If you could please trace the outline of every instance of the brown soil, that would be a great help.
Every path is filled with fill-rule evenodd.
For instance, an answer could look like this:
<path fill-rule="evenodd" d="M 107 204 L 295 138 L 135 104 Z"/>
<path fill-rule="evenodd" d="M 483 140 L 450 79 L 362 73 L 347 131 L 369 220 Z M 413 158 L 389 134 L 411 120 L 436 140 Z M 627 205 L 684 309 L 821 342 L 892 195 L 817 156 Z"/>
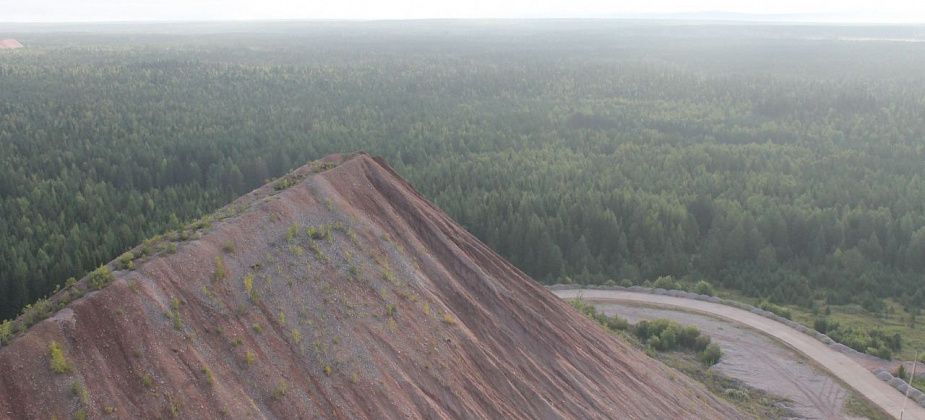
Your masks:
<path fill-rule="evenodd" d="M 91 418 L 532 418 L 734 418 L 740 415 L 684 376 L 656 362 L 590 322 L 484 245 L 426 200 L 379 159 L 360 154 L 325 158 L 337 167 L 308 165 L 286 176 L 294 185 L 279 192 L 270 184 L 240 198 L 216 214 L 224 217 L 191 240 L 179 243 L 176 253 L 165 252 L 135 261 L 135 271 L 116 271 L 116 280 L 107 287 L 76 300 L 0 349 L 0 418 L 71 418 L 83 411 Z M 72 367 L 70 374 L 51 371 L 49 344 L 57 341 Z M 334 224 L 329 238 L 311 239 L 306 228 Z M 226 276 L 216 276 L 216 265 L 224 265 Z M 253 279 L 248 293 L 245 277 Z"/>

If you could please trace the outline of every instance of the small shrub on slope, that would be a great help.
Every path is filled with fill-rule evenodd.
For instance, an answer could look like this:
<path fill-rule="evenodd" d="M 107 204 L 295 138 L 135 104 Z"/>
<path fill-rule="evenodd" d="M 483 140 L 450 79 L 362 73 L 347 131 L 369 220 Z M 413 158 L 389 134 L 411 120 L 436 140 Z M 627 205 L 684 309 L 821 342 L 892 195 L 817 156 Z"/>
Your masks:
<path fill-rule="evenodd" d="M 223 242 L 222 248 L 223 252 L 228 253 L 234 253 L 236 248 L 236 246 L 234 242 L 230 240 Z"/>
<path fill-rule="evenodd" d="M 710 343 L 699 356 L 700 360 L 706 365 L 711 366 L 719 362 L 722 355 L 720 347 L 714 343 Z"/>
<path fill-rule="evenodd" d="M 253 302 L 256 302 L 258 297 L 254 288 L 254 274 L 247 274 L 243 280 L 243 286 L 245 291 Z"/>
<path fill-rule="evenodd" d="M 107 285 L 115 279 L 111 271 L 108 267 L 104 265 L 95 270 L 91 272 L 88 280 L 90 287 L 97 290 L 101 289 Z"/>
<path fill-rule="evenodd" d="M 211 370 L 207 367 L 203 367 L 201 370 L 205 378 L 206 382 L 210 385 L 214 385 L 215 381 L 214 376 Z"/>
<path fill-rule="evenodd" d="M 81 403 L 85 405 L 90 403 L 89 395 L 84 386 L 79 382 L 74 382 L 71 386 L 71 390 L 72 394 L 78 398 Z"/>
<path fill-rule="evenodd" d="M 179 331 L 183 329 L 183 324 L 180 312 L 180 307 L 181 303 L 178 297 L 171 300 L 171 308 L 165 314 L 172 322 L 173 328 Z"/>
<path fill-rule="evenodd" d="M 294 179 L 288 178 L 284 178 L 274 183 L 273 188 L 277 191 L 281 191 L 289 188 L 293 186 L 297 183 Z"/>
<path fill-rule="evenodd" d="M 277 384 L 272 393 L 272 399 L 277 401 L 283 398 L 287 393 L 290 386 L 284 381 Z"/>
<path fill-rule="evenodd" d="M 227 276 L 227 268 L 223 258 L 221 255 L 214 257 L 214 266 L 215 266 L 213 274 L 213 281 L 219 281 L 224 280 Z"/>
<path fill-rule="evenodd" d="M 64 374 L 72 372 L 72 367 L 70 363 L 66 358 L 62 349 L 56 341 L 52 341 L 49 345 L 49 353 L 50 367 L 53 372 L 57 374 Z"/>
<path fill-rule="evenodd" d="M 23 310 L 20 326 L 20 330 L 25 330 L 50 316 L 54 309 L 52 305 L 47 299 L 43 298 L 38 300 L 34 303 L 26 306 Z"/>
<path fill-rule="evenodd" d="M 309 237 L 314 240 L 320 240 L 331 239 L 331 232 L 332 228 L 331 225 L 322 225 L 317 227 L 313 226 L 307 228 L 306 232 Z"/>
<path fill-rule="evenodd" d="M 6 321 L 0 322 L 0 346 L 2 346 L 9 342 L 13 332 L 13 323 L 8 320 Z"/>
<path fill-rule="evenodd" d="M 117 259 L 116 264 L 117 269 L 122 270 L 132 270 L 135 268 L 134 263 L 135 256 L 133 252 L 129 251 L 124 253 Z"/>

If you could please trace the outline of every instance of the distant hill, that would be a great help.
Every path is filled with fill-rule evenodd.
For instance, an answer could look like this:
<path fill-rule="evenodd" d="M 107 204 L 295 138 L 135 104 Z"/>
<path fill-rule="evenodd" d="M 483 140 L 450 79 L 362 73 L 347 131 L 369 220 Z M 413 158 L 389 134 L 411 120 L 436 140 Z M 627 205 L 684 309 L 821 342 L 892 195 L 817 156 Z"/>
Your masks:
<path fill-rule="evenodd" d="M 724 22 L 781 23 L 812 23 L 845 22 L 855 21 L 857 17 L 848 15 L 840 15 L 816 13 L 765 14 L 757 13 L 744 13 L 717 11 L 705 11 L 701 12 L 679 13 L 644 13 L 611 15 L 611 18 L 649 20 L 656 21 L 661 20 L 698 22 L 702 23 L 713 22 Z"/>
<path fill-rule="evenodd" d="M 301 168 L 242 197 L 211 216 L 184 229 L 149 241 L 40 304 L 56 313 L 10 339 L 0 351 L 0 418 L 71 418 L 82 413 L 94 418 L 110 414 L 123 418 L 532 418 L 733 418 L 739 414 L 681 374 L 674 372 L 608 333 L 528 278 L 423 198 L 380 159 L 360 154 L 331 157 Z M 35 321 L 28 313 L 16 321 L 19 331 Z"/>
<path fill-rule="evenodd" d="M 0 49 L 14 49 L 23 48 L 23 45 L 21 43 L 14 39 L 0 39 Z"/>

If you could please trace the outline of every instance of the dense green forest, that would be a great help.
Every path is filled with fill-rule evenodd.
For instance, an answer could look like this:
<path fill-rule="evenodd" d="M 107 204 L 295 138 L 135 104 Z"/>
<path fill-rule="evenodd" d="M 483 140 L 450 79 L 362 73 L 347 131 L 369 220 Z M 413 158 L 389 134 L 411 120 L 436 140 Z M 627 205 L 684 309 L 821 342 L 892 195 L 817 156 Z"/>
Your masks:
<path fill-rule="evenodd" d="M 541 282 L 634 283 L 667 275 L 693 281 L 704 280 L 778 303 L 854 302 L 876 312 L 888 296 L 913 309 L 925 303 L 925 43 L 845 40 L 855 38 L 908 37 L 909 28 L 670 25 L 612 21 L 536 22 L 454 22 L 250 24 L 235 26 L 68 27 L 66 34 L 52 29 L 14 34 L 27 48 L 0 52 L 0 319 L 11 316 L 70 277 L 82 275 L 148 237 L 205 214 L 274 177 L 328 153 L 362 149 L 383 156 L 428 197 L 515 264 Z"/>

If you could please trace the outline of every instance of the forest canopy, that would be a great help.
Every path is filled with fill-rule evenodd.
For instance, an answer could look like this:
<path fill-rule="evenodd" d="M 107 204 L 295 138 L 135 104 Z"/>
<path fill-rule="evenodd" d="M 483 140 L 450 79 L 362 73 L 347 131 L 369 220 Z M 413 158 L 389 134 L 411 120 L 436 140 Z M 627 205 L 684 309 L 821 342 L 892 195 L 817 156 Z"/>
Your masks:
<path fill-rule="evenodd" d="M 684 26 L 618 22 L 527 22 L 253 24 L 223 33 L 171 33 L 35 32 L 16 35 L 27 48 L 0 54 L 0 319 L 8 318 L 70 277 L 80 277 L 145 239 L 210 212 L 272 178 L 328 153 L 361 150 L 384 156 L 412 184 L 480 238 L 540 282 L 638 282 L 663 276 L 710 282 L 777 303 L 858 303 L 875 311 L 888 296 L 914 309 L 925 302 L 925 43 L 844 40 L 896 35 L 902 28 Z"/>

